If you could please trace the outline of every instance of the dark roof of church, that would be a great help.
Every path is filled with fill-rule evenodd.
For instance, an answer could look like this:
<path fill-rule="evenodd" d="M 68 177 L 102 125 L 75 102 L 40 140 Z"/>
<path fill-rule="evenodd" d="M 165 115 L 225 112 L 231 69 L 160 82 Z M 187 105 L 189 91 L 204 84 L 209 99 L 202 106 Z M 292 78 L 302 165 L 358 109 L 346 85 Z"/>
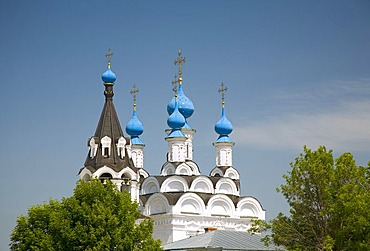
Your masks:
<path fill-rule="evenodd" d="M 170 243 L 164 245 L 164 250 L 225 250 L 264 251 L 275 250 L 276 247 L 273 245 L 266 247 L 262 241 L 261 243 L 261 235 L 251 234 L 245 231 L 236 231 L 218 230 L 213 231 L 209 231 L 205 233 L 185 239 Z"/>
<path fill-rule="evenodd" d="M 118 153 L 116 145 L 120 137 L 124 137 L 128 145 L 131 139 L 125 138 L 117 115 L 113 101 L 113 94 L 114 96 L 113 87 L 114 83 L 104 83 L 105 87 L 104 96 L 105 94 L 105 102 L 99 121 L 97 128 L 94 135 L 95 143 L 99 145 L 97 152 L 94 158 L 90 158 L 89 153 L 86 159 L 84 166 L 93 172 L 104 166 L 108 166 L 117 172 L 128 166 L 136 171 L 132 159 L 128 157 L 127 149 L 125 152 L 125 157 L 121 158 Z M 106 158 L 102 152 L 101 139 L 107 135 L 111 140 L 111 154 Z"/>

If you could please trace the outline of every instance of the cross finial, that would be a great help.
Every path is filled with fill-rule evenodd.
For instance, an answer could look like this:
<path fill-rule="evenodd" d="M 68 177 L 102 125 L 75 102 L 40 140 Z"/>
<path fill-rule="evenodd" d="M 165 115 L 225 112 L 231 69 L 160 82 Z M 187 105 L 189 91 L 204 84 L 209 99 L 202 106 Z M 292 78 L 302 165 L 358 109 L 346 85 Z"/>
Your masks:
<path fill-rule="evenodd" d="M 218 90 L 219 94 L 220 92 L 222 96 L 222 105 L 224 105 L 225 101 L 224 103 L 225 96 L 225 92 L 229 89 L 224 85 L 223 81 L 221 85 L 221 86 Z"/>
<path fill-rule="evenodd" d="M 182 64 L 186 62 L 186 58 L 181 56 L 182 54 L 181 50 L 178 50 L 178 57 L 179 58 L 175 59 L 174 64 L 177 65 L 178 65 L 178 81 L 181 82 L 182 80 Z"/>
<path fill-rule="evenodd" d="M 134 83 L 133 88 L 130 92 L 130 93 L 133 97 L 134 103 L 134 109 L 136 109 L 136 98 L 138 91 L 139 93 L 139 89 L 137 89 L 136 83 L 135 85 Z"/>
<path fill-rule="evenodd" d="M 105 56 L 107 57 L 108 61 L 108 67 L 110 67 L 111 57 L 113 54 L 110 48 L 109 47 L 107 54 Z"/>
<path fill-rule="evenodd" d="M 178 76 L 175 74 L 174 78 L 172 82 L 173 88 L 172 90 L 174 91 L 176 97 L 178 92 L 178 87 L 179 81 Z"/>

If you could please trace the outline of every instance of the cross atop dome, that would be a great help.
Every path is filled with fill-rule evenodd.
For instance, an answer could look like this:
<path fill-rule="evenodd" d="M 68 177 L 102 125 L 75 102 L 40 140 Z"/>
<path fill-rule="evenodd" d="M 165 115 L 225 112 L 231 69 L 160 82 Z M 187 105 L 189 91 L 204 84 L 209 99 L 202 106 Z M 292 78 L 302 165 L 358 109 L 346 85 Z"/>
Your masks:
<path fill-rule="evenodd" d="M 173 89 L 174 93 L 175 91 L 175 97 L 172 98 L 167 107 L 168 114 L 171 115 L 172 113 L 175 109 L 175 105 L 176 97 L 177 97 L 179 109 L 180 113 L 185 117 L 186 120 L 188 118 L 193 114 L 194 110 L 194 106 L 191 100 L 184 94 L 182 80 L 182 66 L 185 61 L 186 63 L 186 58 L 182 57 L 182 53 L 181 50 L 178 50 L 178 57 L 179 58 L 175 59 L 174 64 L 178 66 L 178 73 L 179 74 L 175 75 L 175 79 L 172 81 Z M 190 129 L 191 127 L 186 123 L 186 127 Z"/>
<path fill-rule="evenodd" d="M 111 57 L 113 54 L 110 48 L 109 47 L 107 54 L 105 56 L 107 57 L 108 61 L 108 67 L 110 67 Z"/>
<path fill-rule="evenodd" d="M 221 93 L 222 99 L 222 104 L 224 107 L 225 101 L 224 103 L 225 97 L 225 92 L 229 89 L 224 85 L 223 81 L 221 85 L 221 86 L 218 90 L 219 93 Z"/>
<path fill-rule="evenodd" d="M 134 84 L 130 93 L 133 97 L 133 112 L 131 120 L 130 120 L 126 126 L 126 132 L 131 136 L 132 144 L 135 145 L 143 145 L 143 143 L 140 139 L 139 137 L 143 132 L 143 125 L 140 121 L 137 116 L 136 105 L 136 99 L 137 93 L 140 91 L 137 88 L 136 84 Z"/>
<path fill-rule="evenodd" d="M 135 85 L 134 83 L 133 88 L 130 92 L 130 93 L 133 97 L 133 102 L 134 100 L 133 107 L 134 105 L 134 110 L 136 110 L 136 98 L 138 91 L 139 93 L 139 89 L 137 89 L 136 83 Z"/>
<path fill-rule="evenodd" d="M 178 65 L 178 82 L 180 82 L 181 84 L 182 78 L 182 64 L 186 62 L 186 58 L 181 56 L 182 54 L 181 50 L 178 50 L 178 58 L 174 60 L 174 64 L 177 65 Z"/>
<path fill-rule="evenodd" d="M 108 67 L 107 71 L 105 71 L 102 75 L 102 79 L 104 83 L 112 86 L 116 79 L 116 75 L 112 72 L 110 68 L 111 68 L 110 61 L 111 63 L 111 57 L 113 54 L 111 50 L 112 49 L 108 49 L 108 51 L 106 55 L 105 56 L 107 57 L 108 61 Z"/>
<path fill-rule="evenodd" d="M 225 101 L 224 103 L 225 96 L 225 92 L 226 92 L 228 88 L 222 83 L 220 88 L 218 90 L 219 94 L 220 92 L 222 96 L 222 112 L 220 120 L 216 123 L 215 128 L 216 133 L 218 133 L 220 135 L 217 141 L 218 142 L 232 142 L 228 135 L 233 131 L 233 127 L 230 121 L 226 118 L 225 111 Z"/>

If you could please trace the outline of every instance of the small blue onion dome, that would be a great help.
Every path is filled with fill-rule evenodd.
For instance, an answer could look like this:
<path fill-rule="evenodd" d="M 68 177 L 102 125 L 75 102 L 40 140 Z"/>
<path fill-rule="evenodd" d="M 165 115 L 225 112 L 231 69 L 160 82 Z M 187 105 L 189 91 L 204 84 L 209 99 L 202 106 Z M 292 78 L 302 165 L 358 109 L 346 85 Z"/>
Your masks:
<path fill-rule="evenodd" d="M 116 79 L 116 77 L 115 73 L 112 72 L 110 68 L 110 65 L 108 65 L 108 67 L 107 71 L 105 71 L 102 75 L 102 77 L 101 77 L 104 83 L 114 83 Z"/>
<path fill-rule="evenodd" d="M 193 114 L 194 110 L 194 106 L 192 101 L 185 95 L 183 91 L 182 84 L 179 84 L 178 97 L 178 103 L 180 113 L 187 119 L 188 118 Z M 169 115 L 172 114 L 175 108 L 175 98 L 174 98 L 168 103 L 167 107 L 167 111 Z"/>
<path fill-rule="evenodd" d="M 143 132 L 143 126 L 142 124 L 137 117 L 136 111 L 134 108 L 133 114 L 131 119 L 126 126 L 126 132 L 131 136 L 138 136 L 142 134 Z"/>
<path fill-rule="evenodd" d="M 224 106 L 222 109 L 222 116 L 220 120 L 216 123 L 215 128 L 216 133 L 220 135 L 226 135 L 230 134 L 233 130 L 233 127 L 230 121 L 226 118 L 225 113 Z"/>
<path fill-rule="evenodd" d="M 175 108 L 172 114 L 168 117 L 167 122 L 168 126 L 173 129 L 177 129 L 182 128 L 185 124 L 186 122 L 184 117 L 179 111 L 178 107 L 178 103 L 176 100 L 175 104 Z"/>

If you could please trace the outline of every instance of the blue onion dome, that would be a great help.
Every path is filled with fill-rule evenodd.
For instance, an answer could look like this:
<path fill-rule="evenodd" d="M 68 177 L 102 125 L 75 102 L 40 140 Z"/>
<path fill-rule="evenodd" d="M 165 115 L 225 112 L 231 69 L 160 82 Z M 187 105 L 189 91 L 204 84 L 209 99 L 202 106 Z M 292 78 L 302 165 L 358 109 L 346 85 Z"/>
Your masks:
<path fill-rule="evenodd" d="M 116 79 L 116 77 L 115 73 L 112 72 L 110 68 L 110 64 L 108 64 L 108 68 L 107 71 L 105 71 L 102 75 L 102 77 L 101 77 L 104 83 L 114 83 Z"/>
<path fill-rule="evenodd" d="M 177 129 L 182 128 L 185 124 L 186 122 L 184 116 L 179 112 L 178 103 L 179 102 L 175 101 L 175 108 L 171 115 L 168 117 L 167 122 L 168 126 L 173 129 Z"/>
<path fill-rule="evenodd" d="M 131 119 L 126 126 L 126 132 L 131 136 L 138 136 L 142 134 L 143 132 L 143 126 L 142 124 L 137 117 L 136 110 L 137 109 L 134 109 L 133 114 Z"/>
<path fill-rule="evenodd" d="M 218 122 L 216 123 L 215 128 L 216 133 L 220 135 L 226 135 L 230 134 L 233 130 L 233 127 L 230 121 L 226 118 L 225 113 L 224 107 L 222 107 L 222 116 Z"/>
<path fill-rule="evenodd" d="M 178 95 L 178 103 L 180 113 L 187 119 L 187 118 L 191 117 L 194 111 L 194 106 L 192 101 L 185 95 L 183 91 L 182 85 L 180 82 L 179 86 Z M 168 114 L 172 114 L 175 109 L 175 98 L 174 98 L 168 103 L 167 108 L 167 110 Z"/>

